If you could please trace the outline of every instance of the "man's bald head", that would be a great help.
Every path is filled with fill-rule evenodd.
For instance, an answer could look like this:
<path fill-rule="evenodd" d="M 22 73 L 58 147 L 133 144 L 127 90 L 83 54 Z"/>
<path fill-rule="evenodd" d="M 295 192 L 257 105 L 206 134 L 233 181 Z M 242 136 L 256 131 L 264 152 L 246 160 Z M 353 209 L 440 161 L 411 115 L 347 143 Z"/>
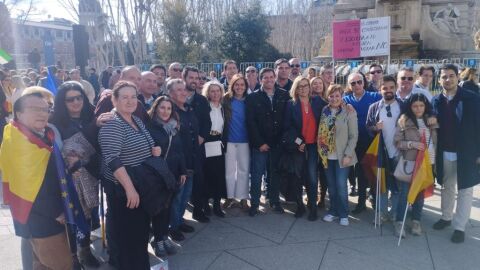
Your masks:
<path fill-rule="evenodd" d="M 121 71 L 120 80 L 122 80 L 129 81 L 133 83 L 138 87 L 140 87 L 141 83 L 141 74 L 139 69 L 135 66 L 127 66 Z"/>
<path fill-rule="evenodd" d="M 154 94 L 157 90 L 158 89 L 157 84 L 157 77 L 153 72 L 149 71 L 145 71 L 141 73 L 141 83 L 139 89 L 139 90 L 142 94 L 148 98 Z"/>

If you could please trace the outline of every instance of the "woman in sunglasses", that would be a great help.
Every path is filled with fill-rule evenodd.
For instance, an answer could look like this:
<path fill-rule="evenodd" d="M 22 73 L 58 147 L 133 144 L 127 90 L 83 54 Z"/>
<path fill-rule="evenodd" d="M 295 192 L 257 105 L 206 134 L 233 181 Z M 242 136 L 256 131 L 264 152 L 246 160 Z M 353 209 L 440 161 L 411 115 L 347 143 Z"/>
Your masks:
<path fill-rule="evenodd" d="M 96 221 L 92 228 L 98 227 L 98 208 L 99 202 L 98 197 L 99 155 L 95 148 L 97 144 L 97 128 L 95 122 L 94 111 L 94 107 L 90 104 L 81 84 L 71 81 L 62 84 L 58 89 L 54 103 L 54 110 L 50 117 L 50 122 L 59 130 L 63 144 L 62 152 L 74 181 L 87 222 Z M 79 267 L 78 259 L 84 266 L 97 268 L 101 265 L 92 253 L 90 247 L 90 235 L 86 235 L 77 242 L 77 240 L 74 228 L 69 228 L 71 250 L 74 255 L 74 266 Z M 80 247 L 77 260 L 76 255 L 77 251 L 77 243 Z"/>
<path fill-rule="evenodd" d="M 394 139 L 394 143 L 399 150 L 404 160 L 411 161 L 415 161 L 419 151 L 427 150 L 429 158 L 433 168 L 435 161 L 435 149 L 437 142 L 437 131 L 438 125 L 435 121 L 431 121 L 432 115 L 432 107 L 427 98 L 422 94 L 412 94 L 407 100 L 404 107 L 406 111 L 399 118 Z M 397 181 L 397 185 L 399 189 L 399 198 L 396 213 L 395 232 L 396 236 L 400 236 L 405 237 L 405 231 L 401 230 L 402 222 L 407 202 L 407 198 L 411 182 Z M 414 235 L 421 235 L 422 231 L 420 223 L 421 213 L 423 208 L 424 200 L 423 193 L 419 193 L 412 207 L 412 218 L 411 233 Z M 422 136 L 425 136 L 425 143 L 422 142 Z"/>

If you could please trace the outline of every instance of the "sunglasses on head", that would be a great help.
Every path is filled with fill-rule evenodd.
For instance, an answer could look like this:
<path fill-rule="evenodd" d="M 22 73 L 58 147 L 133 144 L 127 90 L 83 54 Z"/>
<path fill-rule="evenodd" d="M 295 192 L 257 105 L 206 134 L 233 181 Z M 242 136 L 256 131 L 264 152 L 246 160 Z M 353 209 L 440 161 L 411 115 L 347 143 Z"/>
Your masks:
<path fill-rule="evenodd" d="M 379 73 L 383 73 L 383 71 L 381 70 L 373 70 L 375 71 L 371 71 L 370 74 L 372 74 L 372 75 L 376 73 L 381 74 Z"/>
<path fill-rule="evenodd" d="M 413 81 L 414 78 L 412 77 L 401 77 L 400 79 L 403 81 L 408 80 L 409 81 Z"/>
<path fill-rule="evenodd" d="M 78 96 L 69 97 L 65 98 L 65 102 L 69 103 L 73 103 L 75 101 L 83 101 L 83 97 L 82 95 L 78 95 Z"/>
<path fill-rule="evenodd" d="M 355 86 L 356 84 L 361 85 L 363 84 L 363 80 L 357 80 L 359 81 L 354 81 L 350 82 L 351 87 L 352 86 Z"/>
<path fill-rule="evenodd" d="M 296 68 L 300 67 L 300 64 L 292 64 L 289 66 L 293 68 L 293 67 L 297 67 Z"/>

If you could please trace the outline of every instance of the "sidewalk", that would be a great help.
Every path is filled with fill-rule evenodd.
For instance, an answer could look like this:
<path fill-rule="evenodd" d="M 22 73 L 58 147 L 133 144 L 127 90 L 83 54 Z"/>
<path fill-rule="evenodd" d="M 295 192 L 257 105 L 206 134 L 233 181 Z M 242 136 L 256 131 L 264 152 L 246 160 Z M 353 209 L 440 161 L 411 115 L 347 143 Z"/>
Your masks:
<path fill-rule="evenodd" d="M 253 218 L 236 208 L 227 210 L 227 217 L 223 219 L 214 216 L 209 224 L 202 224 L 188 220 L 196 229 L 194 234 L 186 234 L 187 239 L 182 242 L 183 248 L 179 254 L 168 258 L 170 270 L 223 269 L 233 270 L 248 269 L 367 269 L 371 270 L 380 269 L 423 269 L 447 270 L 454 269 L 477 270 L 480 264 L 480 185 L 474 189 L 474 199 L 470 222 L 467 227 L 465 244 L 452 244 L 449 239 L 453 231 L 451 227 L 442 231 L 434 231 L 430 226 L 440 218 L 440 204 L 439 189 L 434 196 L 426 200 L 422 220 L 424 232 L 423 236 L 413 236 L 408 233 L 407 238 L 403 240 L 401 246 L 397 247 L 398 238 L 393 236 L 393 227 L 391 223 L 386 224 L 380 229 L 375 229 L 373 225 L 374 213 L 371 209 L 357 216 L 350 216 L 350 226 L 344 228 L 337 223 L 327 223 L 322 221 L 310 222 L 305 218 L 295 219 L 290 210 L 282 215 L 270 213 L 268 207 L 263 209 L 261 214 Z M 0 270 L 21 269 L 20 246 L 20 239 L 14 236 L 9 209 L 0 209 Z M 96 240 L 94 244 L 96 254 L 107 260 L 106 252 L 102 249 L 100 240 Z M 106 263 L 100 269 L 112 269 Z M 294 205 L 286 205 L 287 209 L 294 210 Z M 152 265 L 158 260 L 151 255 Z M 318 217 L 325 215 L 322 209 Z M 352 203 L 356 198 L 349 197 Z"/>

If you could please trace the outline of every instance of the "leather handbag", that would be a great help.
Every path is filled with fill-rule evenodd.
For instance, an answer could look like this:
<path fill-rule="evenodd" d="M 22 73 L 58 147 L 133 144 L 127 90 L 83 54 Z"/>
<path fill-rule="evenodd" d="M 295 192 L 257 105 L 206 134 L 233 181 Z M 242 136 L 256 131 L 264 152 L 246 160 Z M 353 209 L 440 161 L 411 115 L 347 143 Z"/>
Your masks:
<path fill-rule="evenodd" d="M 399 160 L 394 172 L 394 177 L 398 180 L 404 182 L 411 182 L 414 169 L 415 165 L 415 161 L 404 160 L 403 155 L 401 155 Z"/>

